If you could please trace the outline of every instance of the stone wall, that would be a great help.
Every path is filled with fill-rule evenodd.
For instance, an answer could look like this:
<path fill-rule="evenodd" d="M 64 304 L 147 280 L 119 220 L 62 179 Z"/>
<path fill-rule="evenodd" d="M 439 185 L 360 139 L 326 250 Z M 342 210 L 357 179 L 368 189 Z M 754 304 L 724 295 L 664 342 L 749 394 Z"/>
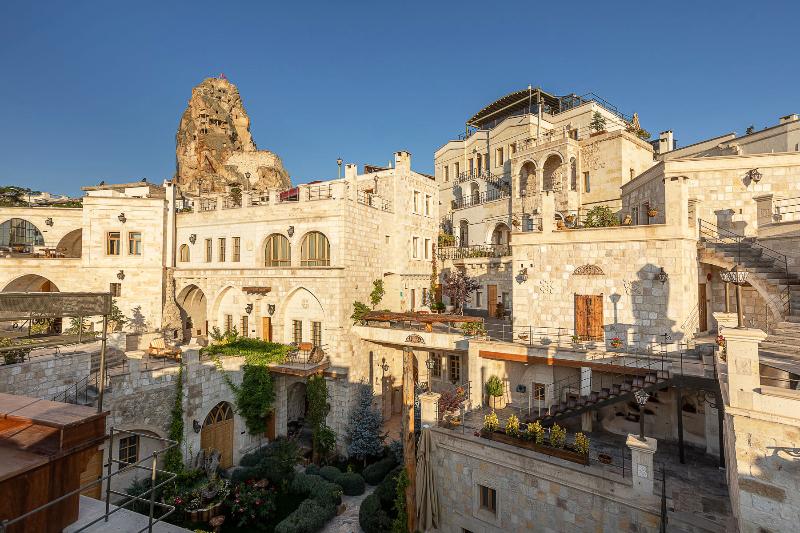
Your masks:
<path fill-rule="evenodd" d="M 50 355 L 38 357 L 34 357 L 26 362 L 0 366 L 0 392 L 11 394 L 29 396 L 45 399 L 49 399 L 68 388 L 87 376 L 90 371 L 91 351 L 86 351 L 59 355 Z"/>

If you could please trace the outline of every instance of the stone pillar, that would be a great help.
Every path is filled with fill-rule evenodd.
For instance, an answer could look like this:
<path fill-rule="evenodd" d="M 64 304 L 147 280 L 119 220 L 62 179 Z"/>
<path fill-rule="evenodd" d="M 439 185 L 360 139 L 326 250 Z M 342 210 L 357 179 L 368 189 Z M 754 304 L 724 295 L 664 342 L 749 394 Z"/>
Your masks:
<path fill-rule="evenodd" d="M 736 313 L 714 312 L 712 315 L 716 321 L 718 325 L 718 333 L 723 335 L 723 330 L 730 328 L 735 328 L 738 323 L 738 318 Z"/>
<path fill-rule="evenodd" d="M 280 191 L 276 189 L 271 189 L 268 191 L 269 197 L 269 203 L 272 205 L 278 205 L 279 201 Z"/>
<path fill-rule="evenodd" d="M 776 214 L 774 213 L 773 198 L 773 194 L 766 194 L 754 197 L 756 203 L 757 215 L 757 223 L 759 227 L 766 224 L 772 223 Z"/>
<path fill-rule="evenodd" d="M 688 177 L 682 176 L 669 176 L 664 178 L 665 203 L 664 210 L 666 224 L 683 228 L 688 235 L 694 231 L 689 224 Z"/>
<path fill-rule="evenodd" d="M 653 438 L 645 437 L 645 442 L 641 441 L 637 435 L 629 435 L 625 444 L 631 449 L 632 473 L 633 487 L 636 492 L 642 495 L 652 495 L 654 482 L 653 457 L 657 447 L 657 441 Z"/>
<path fill-rule="evenodd" d="M 760 387 L 759 352 L 759 345 L 766 337 L 766 333 L 758 329 L 740 328 L 727 328 L 725 332 L 725 351 L 727 358 L 727 368 L 728 378 L 727 383 L 729 391 L 729 403 L 731 407 L 738 407 L 746 409 L 753 409 L 753 392 Z"/>
<path fill-rule="evenodd" d="M 194 345 L 186 345 L 180 347 L 181 353 L 181 359 L 183 363 L 187 365 L 199 363 L 199 352 L 200 346 Z"/>
<path fill-rule="evenodd" d="M 541 198 L 542 230 L 543 234 L 555 231 L 555 222 L 554 218 L 555 214 L 555 201 L 553 191 L 543 191 Z"/>
<path fill-rule="evenodd" d="M 441 396 L 439 393 L 431 392 L 426 392 L 419 395 L 421 420 L 422 428 L 426 427 L 436 427 L 438 424 L 438 403 Z"/>

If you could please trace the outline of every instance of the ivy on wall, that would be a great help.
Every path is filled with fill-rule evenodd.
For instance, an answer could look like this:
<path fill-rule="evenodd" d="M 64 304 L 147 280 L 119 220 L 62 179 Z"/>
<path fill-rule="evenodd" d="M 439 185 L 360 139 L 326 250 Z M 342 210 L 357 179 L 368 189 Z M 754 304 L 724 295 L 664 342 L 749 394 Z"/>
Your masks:
<path fill-rule="evenodd" d="M 176 389 L 175 397 L 171 411 L 171 416 L 168 434 L 168 439 L 175 441 L 177 444 L 166 452 L 164 456 L 164 466 L 165 470 L 178 474 L 184 470 L 184 464 L 181 449 L 181 445 L 184 439 L 183 400 L 183 378 L 184 366 L 182 363 L 178 370 L 175 389 Z"/>

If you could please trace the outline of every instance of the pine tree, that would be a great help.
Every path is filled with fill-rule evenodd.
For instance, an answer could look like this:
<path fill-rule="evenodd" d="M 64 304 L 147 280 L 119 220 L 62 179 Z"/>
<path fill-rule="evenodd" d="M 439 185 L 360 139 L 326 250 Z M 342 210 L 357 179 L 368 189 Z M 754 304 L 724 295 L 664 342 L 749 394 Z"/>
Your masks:
<path fill-rule="evenodd" d="M 347 428 L 348 454 L 352 457 L 366 461 L 368 457 L 378 456 L 382 453 L 384 435 L 381 434 L 382 416 L 380 412 L 373 407 L 373 391 L 369 385 L 363 383 L 359 386 L 357 406 L 352 411 L 349 423 Z"/>

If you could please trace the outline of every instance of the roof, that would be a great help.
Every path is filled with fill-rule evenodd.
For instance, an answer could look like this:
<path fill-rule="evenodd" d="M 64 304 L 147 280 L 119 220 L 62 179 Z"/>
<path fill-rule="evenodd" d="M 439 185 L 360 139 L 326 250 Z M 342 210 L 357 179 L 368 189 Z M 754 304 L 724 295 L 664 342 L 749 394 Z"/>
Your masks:
<path fill-rule="evenodd" d="M 533 88 L 529 87 L 508 94 L 494 101 L 482 109 L 468 120 L 467 124 L 472 126 L 479 127 L 483 124 L 494 118 L 502 111 L 506 114 L 510 114 L 528 109 L 537 101 L 540 95 L 545 105 L 557 109 L 561 106 L 559 98 L 544 92 L 539 88 Z"/>

